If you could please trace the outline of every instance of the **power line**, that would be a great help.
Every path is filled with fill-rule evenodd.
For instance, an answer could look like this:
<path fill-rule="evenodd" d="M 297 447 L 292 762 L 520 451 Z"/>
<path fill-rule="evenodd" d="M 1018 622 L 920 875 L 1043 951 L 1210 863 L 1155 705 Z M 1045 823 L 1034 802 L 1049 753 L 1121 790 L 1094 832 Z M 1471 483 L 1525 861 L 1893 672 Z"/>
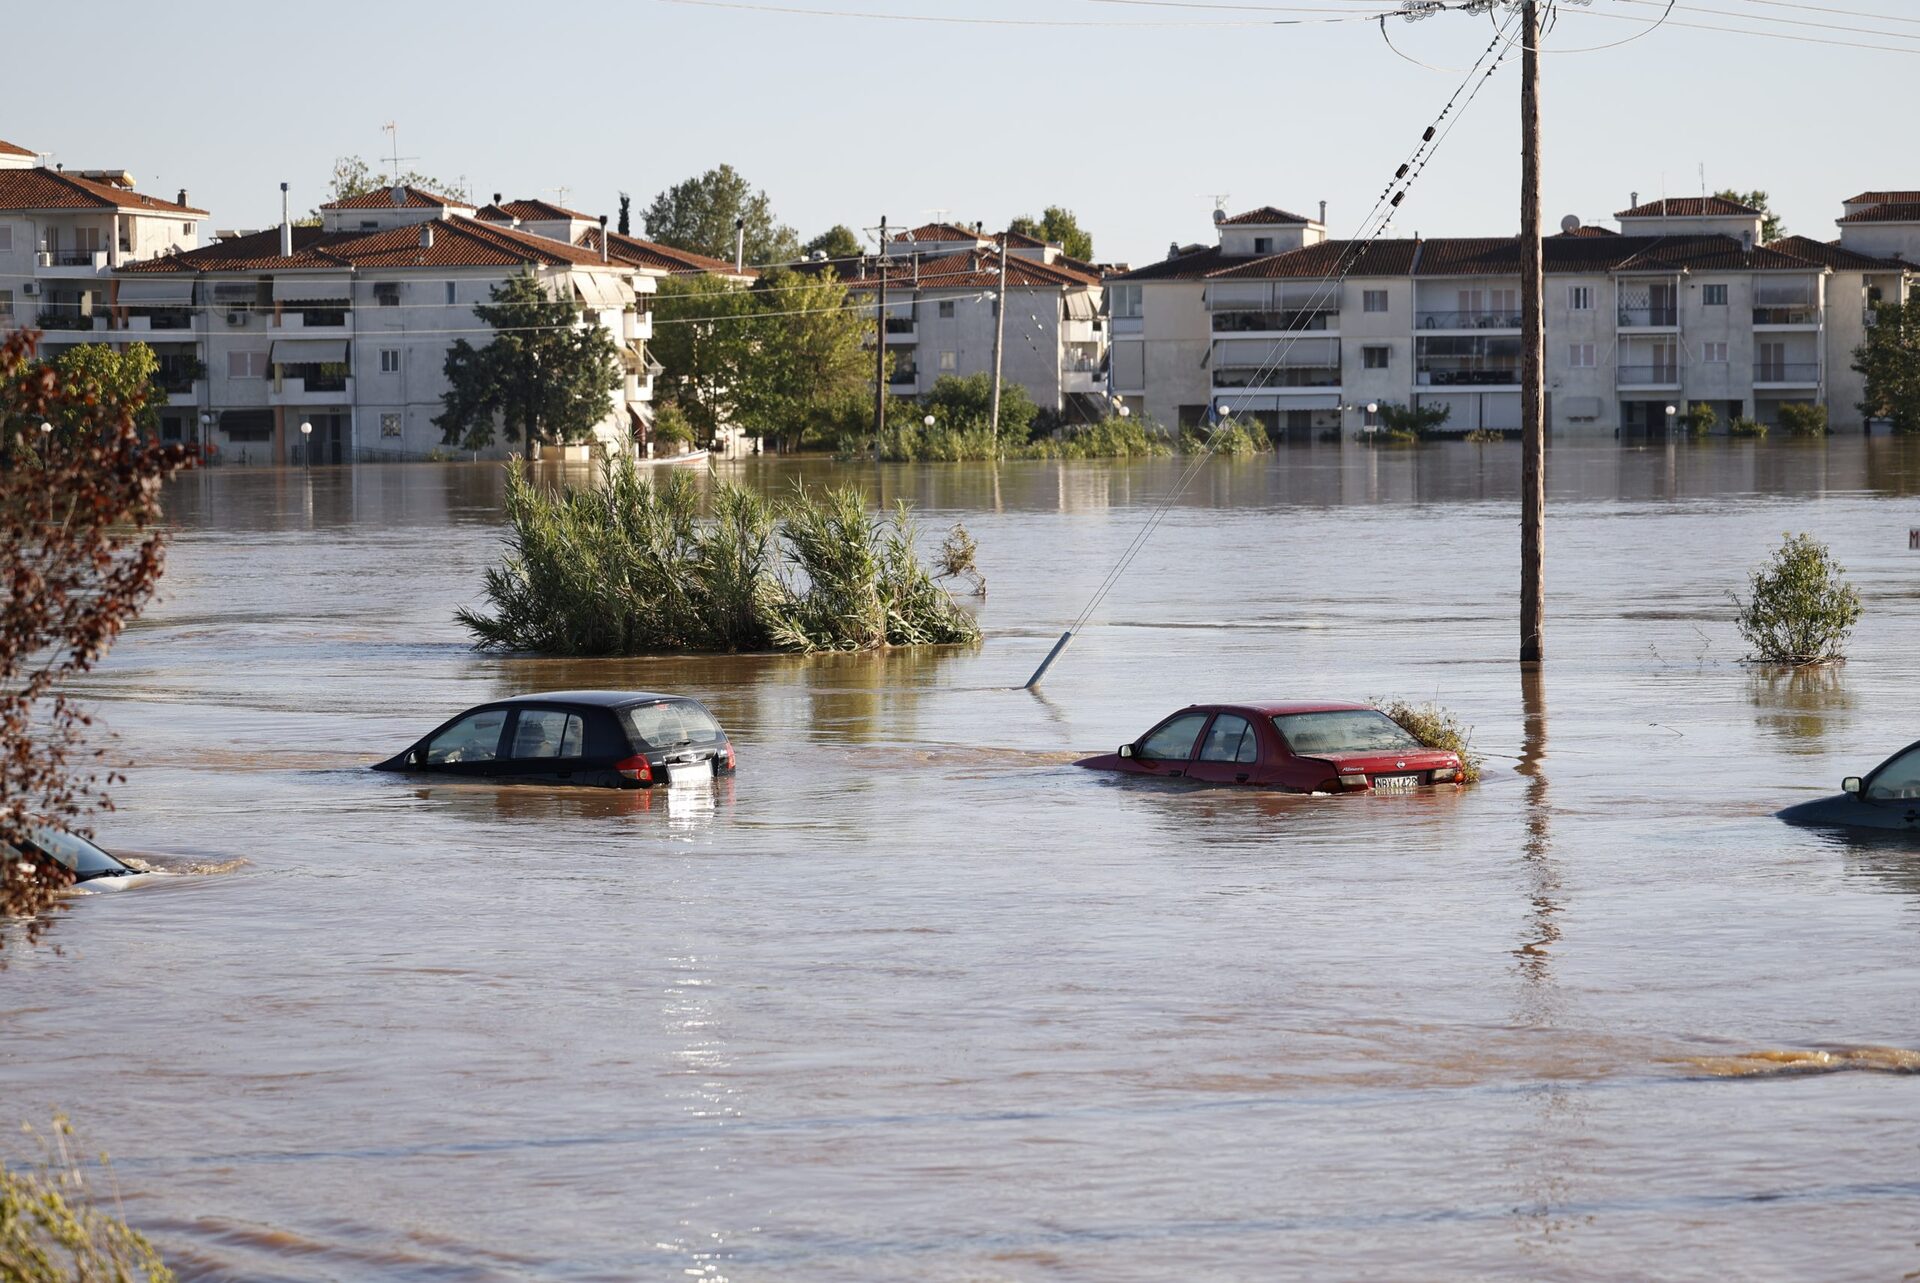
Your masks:
<path fill-rule="evenodd" d="M 1920 54 L 1920 49 L 1823 38 L 1818 36 L 1764 31 L 1750 28 L 1717 26 L 1669 18 L 1667 25 L 1672 27 L 1726 34 L 1737 34 L 1770 39 L 1900 54 Z M 1573 16 L 1591 17 L 1620 21 L 1641 21 L 1637 17 L 1591 9 L 1569 10 Z M 1655 0 L 1619 0 L 1624 3 L 1649 3 Z"/>
<path fill-rule="evenodd" d="M 748 2 L 744 0 L 655 0 L 660 3 L 694 7 L 811 17 L 974 26 L 1027 28 L 1116 29 L 1221 28 L 1332 23 L 1371 20 L 1372 15 L 1360 15 L 1323 7 L 1269 6 L 1272 11 L 1336 14 L 1340 16 L 1308 18 L 1280 18 L 1216 21 L 1133 21 L 989 18 L 930 14 L 897 14 L 881 12 L 808 8 Z"/>
<path fill-rule="evenodd" d="M 1688 12 L 1830 31 L 1883 36 L 1893 39 L 1920 41 L 1920 33 L 1891 32 L 1873 28 L 1838 25 L 1821 21 L 1745 13 L 1738 11 L 1713 8 L 1678 0 L 1678 8 Z M 1640 4 L 1660 3 L 1662 0 L 1616 0 L 1617 3 Z M 1756 29 L 1750 34 L 1771 34 Z"/>

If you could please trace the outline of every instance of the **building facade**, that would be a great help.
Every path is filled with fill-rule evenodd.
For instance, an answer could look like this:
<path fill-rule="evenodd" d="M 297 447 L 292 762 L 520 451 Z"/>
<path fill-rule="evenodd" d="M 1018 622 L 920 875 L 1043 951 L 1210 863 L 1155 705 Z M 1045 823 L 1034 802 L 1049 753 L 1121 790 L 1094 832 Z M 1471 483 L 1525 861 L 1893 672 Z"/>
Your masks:
<path fill-rule="evenodd" d="M 1267 206 L 1235 217 L 1216 216 L 1216 244 L 1174 247 L 1163 262 L 1108 278 L 1112 391 L 1135 411 L 1166 427 L 1189 426 L 1225 412 L 1259 419 L 1275 437 L 1298 438 L 1379 426 L 1378 406 L 1446 407 L 1445 432 L 1514 431 L 1520 427 L 1520 258 L 1517 238 L 1329 240 L 1323 221 Z M 1761 245 L 1762 212 L 1717 197 L 1637 203 L 1618 213 L 1619 231 L 1568 223 L 1544 245 L 1547 420 L 1554 433 L 1662 433 L 1695 402 L 1711 403 L 1722 422 L 1746 416 L 1772 425 L 1785 403 L 1824 404 L 1835 429 L 1861 428 L 1864 386 L 1850 365 L 1878 301 L 1905 297 L 1912 269 L 1897 256 L 1920 251 L 1920 193 L 1868 193 L 1848 204 L 1838 242 L 1795 237 Z"/>

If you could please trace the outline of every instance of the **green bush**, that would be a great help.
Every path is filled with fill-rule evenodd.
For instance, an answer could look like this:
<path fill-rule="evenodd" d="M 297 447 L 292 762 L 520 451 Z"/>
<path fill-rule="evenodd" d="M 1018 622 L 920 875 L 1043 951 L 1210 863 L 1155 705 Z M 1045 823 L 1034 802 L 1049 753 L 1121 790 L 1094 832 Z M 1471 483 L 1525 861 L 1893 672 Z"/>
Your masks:
<path fill-rule="evenodd" d="M 1768 564 L 1751 573 L 1749 598 L 1743 602 L 1736 594 L 1728 594 L 1738 609 L 1737 627 L 1752 650 L 1751 660 L 1797 666 L 1843 660 L 1845 644 L 1862 613 L 1858 592 L 1843 580 L 1844 568 L 1837 564 L 1825 545 L 1805 533 L 1787 536 Z"/>
<path fill-rule="evenodd" d="M 509 550 L 502 565 L 485 572 L 484 592 L 493 614 L 462 608 L 455 615 L 481 646 L 550 655 L 626 655 L 675 651 L 835 650 L 977 641 L 979 625 L 938 586 L 918 555 L 914 523 L 904 503 L 884 518 L 867 513 L 863 494 L 853 487 L 812 492 L 800 485 L 778 502 L 728 483 L 715 487 L 705 519 L 693 477 L 674 475 L 657 485 L 642 479 L 632 458 L 603 462 L 599 485 L 549 491 L 535 487 L 522 460 L 510 461 L 506 498 Z"/>
<path fill-rule="evenodd" d="M 1505 440 L 1505 434 L 1497 430 L 1481 428 L 1468 432 L 1462 439 L 1468 443 L 1479 444 L 1495 443 Z"/>
<path fill-rule="evenodd" d="M 1451 418 L 1451 406 L 1446 404 L 1411 407 L 1395 403 L 1382 403 L 1379 407 L 1379 417 L 1389 436 L 1396 440 L 1395 433 L 1410 433 L 1414 439 L 1423 439 L 1434 435 Z"/>
<path fill-rule="evenodd" d="M 1719 423 L 1719 417 L 1713 405 L 1704 401 L 1697 401 L 1689 404 L 1685 417 L 1685 426 L 1689 435 L 1696 438 L 1710 436 Z"/>
<path fill-rule="evenodd" d="M 1247 455 L 1272 452 L 1273 444 L 1263 425 L 1256 420 L 1227 417 L 1215 425 L 1211 431 L 1188 429 L 1182 432 L 1179 447 L 1183 453 L 1203 453 L 1210 449 L 1212 453 L 1233 456 Z"/>
<path fill-rule="evenodd" d="M 676 402 L 666 401 L 656 408 L 652 431 L 653 439 L 658 442 L 692 444 L 696 438 L 694 426 L 687 415 Z"/>
<path fill-rule="evenodd" d="M 0 1165 L 0 1279 L 7 1283 L 170 1283 L 175 1277 L 145 1238 L 119 1218 L 97 1208 L 86 1174 L 75 1153 L 72 1129 L 65 1119 L 56 1116 L 51 1137 L 43 1138 L 44 1160 L 32 1169 Z"/>
<path fill-rule="evenodd" d="M 1409 445 L 1418 443 L 1421 439 L 1418 433 L 1408 428 L 1384 428 L 1372 430 L 1362 430 L 1356 434 L 1356 440 L 1364 444 L 1379 446 L 1384 445 Z"/>
<path fill-rule="evenodd" d="M 1828 410 L 1823 406 L 1811 403 L 1790 402 L 1780 405 L 1778 413 L 1779 425 L 1787 435 L 1797 438 L 1814 438 L 1827 436 L 1830 432 Z"/>
<path fill-rule="evenodd" d="M 1768 435 L 1768 426 L 1752 418 L 1736 417 L 1729 422 L 1728 435 L 1734 438 L 1761 439 Z"/>
<path fill-rule="evenodd" d="M 993 380 L 989 374 L 964 376 L 940 375 L 924 399 L 922 413 L 933 413 L 938 425 L 965 432 L 977 429 L 990 437 Z M 1003 379 L 998 436 L 1008 446 L 1023 444 L 1030 438 L 1038 409 L 1024 386 Z"/>
<path fill-rule="evenodd" d="M 1417 705 L 1403 700 L 1384 702 L 1374 700 L 1374 706 L 1398 724 L 1424 746 L 1456 753 L 1461 761 L 1460 782 L 1473 784 L 1481 778 L 1483 758 L 1471 750 L 1471 727 L 1465 726 L 1450 712 L 1433 703 Z"/>
<path fill-rule="evenodd" d="M 1093 424 L 1065 429 L 1058 437 L 1036 440 L 1025 450 L 1026 457 L 1076 459 L 1141 458 L 1162 456 L 1172 453 L 1173 447 L 1166 433 L 1149 419 L 1113 416 Z"/>

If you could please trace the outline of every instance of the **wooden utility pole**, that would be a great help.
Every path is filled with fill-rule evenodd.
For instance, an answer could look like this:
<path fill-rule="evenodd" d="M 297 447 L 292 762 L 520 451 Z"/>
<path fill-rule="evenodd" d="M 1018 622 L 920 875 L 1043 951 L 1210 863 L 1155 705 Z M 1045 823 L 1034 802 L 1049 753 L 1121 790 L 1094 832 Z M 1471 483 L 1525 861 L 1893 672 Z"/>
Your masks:
<path fill-rule="evenodd" d="M 1001 401 L 1002 368 L 1007 301 L 1006 296 L 1007 278 L 1008 235 L 1004 232 L 1000 239 L 1000 255 L 998 287 L 996 298 L 996 327 L 993 362 L 993 379 L 990 415 L 990 436 L 997 456 L 998 429 Z"/>
<path fill-rule="evenodd" d="M 888 220 L 884 214 L 879 228 L 878 295 L 876 318 L 876 366 L 874 401 L 874 449 L 878 451 L 884 435 L 887 386 L 886 352 L 886 291 L 888 248 Z"/>
<path fill-rule="evenodd" d="M 1544 601 L 1545 483 L 1543 357 L 1544 280 L 1541 185 L 1540 30 L 1537 0 L 1523 0 L 1521 29 L 1523 68 L 1521 99 L 1522 122 L 1521 233 L 1522 368 L 1521 372 L 1522 450 L 1520 654 L 1523 663 L 1544 659 Z"/>

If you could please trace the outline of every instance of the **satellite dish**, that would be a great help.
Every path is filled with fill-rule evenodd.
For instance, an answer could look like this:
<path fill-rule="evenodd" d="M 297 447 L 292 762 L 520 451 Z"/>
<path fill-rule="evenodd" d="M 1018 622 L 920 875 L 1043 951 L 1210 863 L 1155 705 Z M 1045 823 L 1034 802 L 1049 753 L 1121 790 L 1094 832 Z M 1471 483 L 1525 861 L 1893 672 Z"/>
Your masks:
<path fill-rule="evenodd" d="M 1561 221 L 1561 229 L 1564 234 L 1571 234 L 1581 229 L 1581 220 L 1577 215 L 1568 214 Z"/>

